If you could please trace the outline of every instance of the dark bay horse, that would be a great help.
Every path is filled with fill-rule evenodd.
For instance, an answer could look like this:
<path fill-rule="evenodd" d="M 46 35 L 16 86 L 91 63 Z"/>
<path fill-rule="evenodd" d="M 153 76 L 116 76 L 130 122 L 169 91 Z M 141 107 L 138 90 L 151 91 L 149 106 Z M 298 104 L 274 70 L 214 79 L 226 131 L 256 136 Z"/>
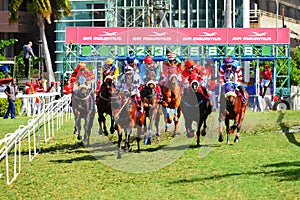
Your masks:
<path fill-rule="evenodd" d="M 221 142 L 224 140 L 222 134 L 223 130 L 222 121 L 225 120 L 226 132 L 227 136 L 227 140 L 226 144 L 230 144 L 230 133 L 234 133 L 237 129 L 235 137 L 234 142 L 238 142 L 240 136 L 240 132 L 241 126 L 245 116 L 246 110 L 247 104 L 248 106 L 248 100 L 247 102 L 243 104 L 242 101 L 242 96 L 239 91 L 237 95 L 233 90 L 233 92 L 227 93 L 226 99 L 223 92 L 223 94 L 221 94 L 220 103 L 219 124 L 219 142 Z M 248 98 L 248 94 L 246 90 L 244 90 L 244 92 L 247 98 Z M 230 120 L 234 121 L 232 126 L 230 126 Z"/>
<path fill-rule="evenodd" d="M 207 126 L 206 121 L 208 116 L 211 114 L 212 110 L 212 105 L 207 103 L 204 98 L 198 90 L 199 84 L 198 82 L 192 82 L 190 87 L 186 88 L 184 88 L 183 93 L 183 95 L 181 99 L 181 107 L 185 122 L 185 125 L 187 137 L 193 137 L 194 135 L 194 131 L 192 128 L 192 124 L 194 120 L 197 124 L 197 129 L 196 133 L 197 137 L 197 146 L 201 145 L 200 144 L 200 134 L 205 137 L 207 130 Z M 201 129 L 201 128 L 203 124 L 203 128 L 201 132 Z"/>
<path fill-rule="evenodd" d="M 115 123 L 114 118 L 112 107 L 112 106 L 116 107 L 120 107 L 120 105 L 119 96 L 115 95 L 115 87 L 113 81 L 113 77 L 109 75 L 107 75 L 104 79 L 97 96 L 96 101 L 97 108 L 98 114 L 99 132 L 99 134 L 103 134 L 103 132 L 106 137 L 108 134 L 106 123 L 106 117 L 103 115 L 106 114 L 110 116 L 110 133 L 113 134 L 115 130 L 119 130 L 119 129 Z M 114 104 L 119 104 L 117 105 Z"/>
<path fill-rule="evenodd" d="M 140 141 L 143 136 L 144 138 L 144 131 L 143 126 L 145 118 L 145 112 L 143 111 L 141 112 L 137 110 L 137 106 L 135 100 L 134 101 L 135 96 L 125 96 L 125 94 L 124 93 L 120 93 L 121 99 L 122 100 L 124 101 L 119 111 L 115 116 L 115 120 L 119 126 L 123 129 L 124 129 L 125 135 L 125 151 L 129 151 L 130 149 L 130 140 L 129 142 L 131 131 L 135 128 L 137 128 L 137 133 L 136 137 L 137 145 L 137 151 L 139 154 L 140 150 Z M 122 139 L 122 131 L 120 131 L 118 139 L 118 157 L 120 160 L 122 151 L 121 147 Z"/>
<path fill-rule="evenodd" d="M 82 140 L 81 133 L 80 135 L 81 129 L 81 121 L 82 117 L 85 121 L 84 126 L 84 142 L 87 142 L 87 146 L 91 145 L 90 144 L 90 136 L 94 118 L 95 116 L 95 111 L 94 94 L 93 90 L 89 89 L 87 86 L 83 85 L 84 86 L 79 86 L 78 90 L 73 92 L 72 97 L 72 107 L 75 119 L 75 127 L 74 134 L 78 134 L 77 138 L 78 140 Z"/>
<path fill-rule="evenodd" d="M 181 90 L 180 85 L 179 85 L 177 76 L 174 74 L 170 76 L 169 80 L 166 85 L 161 85 L 162 92 L 163 98 L 163 102 L 162 104 L 164 113 L 164 117 L 166 125 L 165 128 L 165 132 L 169 131 L 168 130 L 168 127 L 172 122 L 169 111 L 169 109 L 173 109 L 174 113 L 173 122 L 174 120 L 175 128 L 174 133 L 177 134 L 178 132 L 179 119 L 181 115 L 181 109 L 180 105 L 181 97 Z"/>
<path fill-rule="evenodd" d="M 160 116 L 162 112 L 162 107 L 158 102 L 157 93 L 156 95 L 155 89 L 156 85 L 154 82 L 148 81 L 146 85 L 142 88 L 141 92 L 141 96 L 145 113 L 146 120 L 145 118 L 144 123 L 144 129 L 145 133 L 147 130 L 148 134 L 145 138 L 144 144 L 151 144 L 152 132 L 153 123 L 155 124 L 156 130 L 156 135 L 159 136 L 160 134 L 159 128 L 159 124 Z M 149 118 L 149 124 L 147 127 L 147 118 Z"/>

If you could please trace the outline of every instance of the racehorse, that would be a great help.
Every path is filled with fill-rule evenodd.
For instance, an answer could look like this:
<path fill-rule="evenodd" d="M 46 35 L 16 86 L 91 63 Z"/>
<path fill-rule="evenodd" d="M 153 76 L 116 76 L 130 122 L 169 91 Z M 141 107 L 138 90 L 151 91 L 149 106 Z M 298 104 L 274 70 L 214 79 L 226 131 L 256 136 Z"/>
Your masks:
<path fill-rule="evenodd" d="M 78 90 L 73 92 L 72 97 L 72 106 L 75 119 L 75 127 L 74 134 L 78 134 L 77 138 L 78 140 L 82 140 L 81 133 L 80 135 L 81 129 L 81 121 L 82 117 L 85 121 L 84 126 L 84 142 L 87 142 L 87 146 L 91 145 L 90 144 L 90 136 L 94 118 L 95 116 L 95 111 L 94 94 L 93 90 L 89 89 L 86 85 L 78 86 Z"/>
<path fill-rule="evenodd" d="M 147 130 L 148 134 L 148 135 L 145 139 L 144 143 L 147 144 L 151 144 L 151 140 L 152 136 L 151 135 L 153 123 L 155 123 L 156 131 L 156 135 L 158 136 L 160 135 L 159 126 L 160 115 L 162 112 L 161 106 L 158 102 L 157 93 L 156 95 L 155 89 L 156 85 L 155 82 L 151 82 L 149 81 L 142 89 L 140 93 L 141 93 L 142 100 L 145 113 L 145 117 L 150 119 L 148 127 L 145 118 L 144 122 L 144 129 L 145 133 Z"/>
<path fill-rule="evenodd" d="M 187 137 L 193 137 L 194 135 L 194 131 L 192 128 L 192 124 L 194 120 L 197 124 L 197 133 L 196 131 L 197 139 L 197 146 L 201 145 L 200 144 L 200 134 L 205 137 L 207 130 L 207 126 L 206 121 L 208 116 L 211 114 L 212 110 L 212 105 L 207 103 L 204 98 L 198 90 L 199 84 L 197 81 L 192 81 L 191 86 L 191 87 L 184 88 L 183 93 L 183 95 L 181 99 L 181 107 L 182 111 L 185 121 L 185 125 Z M 203 124 L 203 128 L 201 132 L 201 129 L 201 128 Z"/>
<path fill-rule="evenodd" d="M 243 98 L 240 92 L 236 92 L 238 93 L 237 95 L 234 89 L 232 89 L 231 92 L 227 92 L 225 98 L 224 94 L 225 93 L 221 94 L 220 103 L 219 124 L 219 142 L 220 142 L 224 141 L 222 133 L 223 131 L 222 122 L 225 118 L 225 123 L 227 136 L 227 140 L 226 144 L 230 144 L 230 134 L 235 132 L 237 129 L 235 137 L 234 142 L 238 142 L 240 135 L 240 131 L 243 120 L 245 116 L 246 108 L 248 104 L 248 100 L 247 102 L 243 104 L 242 102 Z M 230 126 L 230 120 L 234 120 L 234 122 L 232 126 Z M 244 92 L 247 98 L 248 98 L 248 94 L 246 90 L 244 90 Z M 228 84 L 229 86 L 232 84 Z"/>
<path fill-rule="evenodd" d="M 175 128 L 174 133 L 177 134 L 178 132 L 179 119 L 181 115 L 181 109 L 180 105 L 181 97 L 181 89 L 178 83 L 178 79 L 176 75 L 177 74 L 172 74 L 169 79 L 169 80 L 166 85 L 161 85 L 161 87 L 163 98 L 163 102 L 162 104 L 164 113 L 164 117 L 166 125 L 165 128 L 165 132 L 169 131 L 168 130 L 168 127 L 172 122 L 169 111 L 169 109 L 173 109 L 174 111 L 174 115 L 173 119 L 175 126 Z"/>
<path fill-rule="evenodd" d="M 135 100 L 135 96 L 127 96 L 123 93 L 120 93 L 121 99 L 124 100 L 124 103 L 121 103 L 122 106 L 119 111 L 115 116 L 115 120 L 120 127 L 124 129 L 125 135 L 125 151 L 129 151 L 130 149 L 130 145 L 129 141 L 131 132 L 132 132 L 133 128 L 137 127 L 137 134 L 136 138 L 137 144 L 137 151 L 139 154 L 140 150 L 140 143 L 141 137 L 144 137 L 144 131 L 143 126 L 145 118 L 145 112 L 141 112 L 137 110 L 137 106 Z M 120 131 L 118 136 L 118 159 L 120 159 L 122 150 L 121 148 L 122 138 L 122 131 Z"/>
<path fill-rule="evenodd" d="M 103 134 L 103 132 L 106 137 L 108 134 L 106 123 L 106 117 L 103 115 L 106 114 L 110 116 L 110 133 L 113 134 L 116 128 L 118 131 L 118 128 L 116 124 L 115 125 L 114 116 L 112 110 L 112 104 L 118 103 L 118 99 L 119 97 L 114 95 L 115 93 L 115 87 L 113 81 L 113 77 L 109 75 L 107 75 L 104 79 L 103 83 L 102 83 L 96 99 L 96 102 L 98 114 L 99 132 L 99 134 Z"/>

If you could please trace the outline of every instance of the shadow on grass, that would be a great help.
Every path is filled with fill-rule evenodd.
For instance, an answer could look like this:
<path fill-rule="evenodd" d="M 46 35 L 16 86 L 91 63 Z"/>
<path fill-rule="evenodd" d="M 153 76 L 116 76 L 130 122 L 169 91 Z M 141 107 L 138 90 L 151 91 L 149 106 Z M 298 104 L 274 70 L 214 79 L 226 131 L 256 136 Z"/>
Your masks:
<path fill-rule="evenodd" d="M 291 143 L 299 147 L 300 146 L 300 142 L 297 141 L 294 135 L 294 133 L 290 133 L 290 131 L 289 127 L 284 124 L 283 121 L 285 113 L 281 112 L 277 120 L 277 122 L 281 128 L 281 129 L 285 134 L 285 135 L 290 143 Z"/>
<path fill-rule="evenodd" d="M 262 175 L 275 176 L 281 179 L 278 181 L 299 181 L 300 179 L 300 170 L 299 165 L 300 167 L 300 162 L 296 161 L 297 162 L 285 162 L 266 165 L 262 166 L 262 167 L 266 168 L 271 167 L 275 167 L 279 168 L 275 170 L 273 169 L 269 169 L 269 171 L 259 171 L 235 173 L 231 173 L 219 175 L 209 176 L 198 178 L 185 179 L 181 179 L 168 182 L 171 184 L 191 183 L 209 180 L 218 180 L 229 177 L 240 176 L 245 175 L 249 176 L 254 175 Z M 286 168 L 290 168 L 293 167 L 293 169 L 288 169 Z"/>

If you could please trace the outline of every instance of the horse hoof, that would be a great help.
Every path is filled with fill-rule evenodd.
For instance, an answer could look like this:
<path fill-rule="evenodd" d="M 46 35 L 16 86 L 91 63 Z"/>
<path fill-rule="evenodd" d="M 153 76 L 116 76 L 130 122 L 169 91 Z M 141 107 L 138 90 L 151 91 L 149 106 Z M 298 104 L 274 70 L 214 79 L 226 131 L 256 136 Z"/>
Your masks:
<path fill-rule="evenodd" d="M 77 137 L 78 140 L 81 140 L 82 138 L 79 134 Z"/>
<path fill-rule="evenodd" d="M 165 132 L 169 132 L 169 130 L 167 126 L 165 129 Z"/>
<path fill-rule="evenodd" d="M 225 141 L 224 140 L 223 136 L 224 135 L 220 134 L 219 135 L 218 141 L 221 142 Z"/>
<path fill-rule="evenodd" d="M 158 138 L 160 136 L 160 132 L 157 132 L 156 135 Z"/>
<path fill-rule="evenodd" d="M 201 133 L 202 136 L 206 136 L 206 131 L 204 130 L 202 130 Z"/>
<path fill-rule="evenodd" d="M 178 117 L 174 117 L 173 120 L 174 122 L 178 122 Z"/>
<path fill-rule="evenodd" d="M 107 136 L 108 136 L 108 131 L 106 130 L 104 130 L 104 135 Z"/>
<path fill-rule="evenodd" d="M 238 143 L 239 141 L 238 137 L 237 139 L 236 137 L 234 140 L 235 143 Z"/>
<path fill-rule="evenodd" d="M 200 146 L 200 137 L 197 137 L 197 141 L 196 139 L 197 142 L 197 146 Z"/>
<path fill-rule="evenodd" d="M 226 144 L 229 145 L 230 143 L 230 141 L 227 141 Z"/>
<path fill-rule="evenodd" d="M 193 138 L 194 136 L 194 135 L 193 131 L 189 131 L 186 136 L 189 138 Z"/>
<path fill-rule="evenodd" d="M 167 121 L 168 124 L 172 123 L 172 121 L 170 117 L 168 117 L 166 121 Z"/>
<path fill-rule="evenodd" d="M 118 153 L 117 159 L 121 159 L 122 158 L 120 153 Z"/>

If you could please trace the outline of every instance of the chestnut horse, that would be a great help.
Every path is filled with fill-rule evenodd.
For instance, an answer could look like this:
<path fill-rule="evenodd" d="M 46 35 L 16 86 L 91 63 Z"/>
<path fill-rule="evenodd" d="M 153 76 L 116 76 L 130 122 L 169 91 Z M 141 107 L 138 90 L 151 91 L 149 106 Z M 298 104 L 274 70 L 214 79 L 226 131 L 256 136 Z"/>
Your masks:
<path fill-rule="evenodd" d="M 192 130 L 192 124 L 194 120 L 197 124 L 197 129 L 196 133 L 197 137 L 197 146 L 201 145 L 200 144 L 200 134 L 205 137 L 207 130 L 207 126 L 206 121 L 208 116 L 211 114 L 212 110 L 212 105 L 207 103 L 202 95 L 198 90 L 199 84 L 198 82 L 193 82 L 192 81 L 191 86 L 192 87 L 184 88 L 183 93 L 183 95 L 181 99 L 181 105 L 183 116 L 184 116 L 186 132 L 187 137 L 193 137 L 194 135 L 194 130 Z M 201 129 L 201 128 L 203 124 L 203 128 L 201 132 Z"/>
<path fill-rule="evenodd" d="M 223 92 L 223 94 L 221 94 L 220 103 L 219 124 L 219 142 L 221 142 L 224 140 L 222 135 L 223 129 L 222 122 L 225 118 L 226 132 L 227 136 L 227 140 L 226 144 L 230 144 L 230 133 L 234 133 L 237 129 L 235 137 L 234 142 L 238 142 L 240 136 L 240 132 L 241 126 L 245 116 L 246 110 L 247 104 L 248 106 L 248 100 L 247 102 L 243 104 L 242 102 L 242 98 L 243 98 L 240 92 L 237 94 L 233 91 L 226 99 Z M 234 122 L 232 126 L 230 126 L 230 120 L 234 120 Z M 246 90 L 244 90 L 244 92 L 247 98 L 248 98 L 248 94 Z"/>
<path fill-rule="evenodd" d="M 81 121 L 82 117 L 85 121 L 84 128 L 84 142 L 87 142 L 87 146 L 91 145 L 90 144 L 90 136 L 94 118 L 95 116 L 95 111 L 94 94 L 93 90 L 89 89 L 87 86 L 83 85 L 84 86 L 79 86 L 78 90 L 73 92 L 72 97 L 72 107 L 74 115 L 75 121 L 75 127 L 74 134 L 78 134 L 77 139 L 80 140 L 82 139 L 80 134 L 81 130 Z"/>
<path fill-rule="evenodd" d="M 178 135 L 178 131 L 179 119 L 181 115 L 181 109 L 180 105 L 181 97 L 181 89 L 178 82 L 178 78 L 176 74 L 172 74 L 169 79 L 169 80 L 166 85 L 161 85 L 162 92 L 163 98 L 163 103 L 162 103 L 164 114 L 165 124 L 166 122 L 165 128 L 165 132 L 169 131 L 168 128 L 169 124 L 173 123 L 172 122 L 169 111 L 169 109 L 173 109 L 174 113 L 173 122 L 174 120 L 175 128 L 174 133 Z"/>
<path fill-rule="evenodd" d="M 119 111 L 115 116 L 115 120 L 120 127 L 124 129 L 125 135 L 125 151 L 129 151 L 130 149 L 130 145 L 129 141 L 132 130 L 136 127 L 137 129 L 136 142 L 137 140 L 137 151 L 139 154 L 140 150 L 140 143 L 141 137 L 144 137 L 144 133 L 143 126 L 145 118 L 145 114 L 144 111 L 141 112 L 137 110 L 137 106 L 135 100 L 135 96 L 130 96 L 126 97 L 124 93 L 120 93 L 121 99 L 125 101 L 122 104 L 122 106 Z M 121 148 L 122 138 L 122 131 L 120 131 L 118 137 L 118 159 L 120 159 L 122 150 Z"/>

